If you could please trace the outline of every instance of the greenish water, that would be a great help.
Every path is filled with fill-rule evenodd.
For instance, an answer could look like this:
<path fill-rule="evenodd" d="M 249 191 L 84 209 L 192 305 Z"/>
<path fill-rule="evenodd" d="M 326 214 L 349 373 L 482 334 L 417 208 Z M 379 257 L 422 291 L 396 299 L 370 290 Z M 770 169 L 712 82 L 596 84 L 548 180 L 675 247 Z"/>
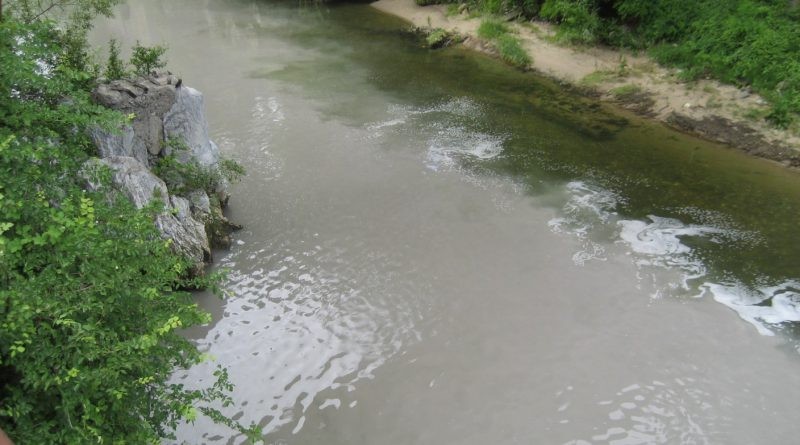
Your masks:
<path fill-rule="evenodd" d="M 249 173 L 233 190 L 229 218 L 245 225 L 230 251 L 216 253 L 216 265 L 230 271 L 225 302 L 199 296 L 216 318 L 208 328 L 191 334 L 201 348 L 230 370 L 235 404 L 224 411 L 242 422 L 262 424 L 269 444 L 502 444 L 525 443 L 714 444 L 793 443 L 800 432 L 800 358 L 795 327 L 800 318 L 800 239 L 794 229 L 800 210 L 800 174 L 675 132 L 580 96 L 555 83 L 460 48 L 431 51 L 399 21 L 362 4 L 318 6 L 259 0 L 141 0 L 122 6 L 116 18 L 98 25 L 95 40 L 169 44 L 170 69 L 204 93 L 212 136 L 224 154 L 243 162 Z M 243 438 L 205 419 L 178 428 L 179 443 L 243 443 Z M 210 378 L 214 362 L 177 373 L 175 379 L 190 386 Z"/>
<path fill-rule="evenodd" d="M 251 74 L 291 82 L 313 79 L 313 83 L 305 86 L 305 95 L 336 97 L 337 101 L 324 107 L 324 114 L 358 125 L 374 112 L 360 104 L 361 78 L 340 75 L 353 69 L 364 72 L 371 86 L 406 104 L 421 106 L 439 104 L 453 97 L 466 98 L 480 107 L 479 120 L 472 116 L 440 116 L 450 124 L 466 126 L 486 134 L 504 137 L 502 157 L 486 162 L 465 161 L 471 168 L 509 175 L 528 184 L 528 194 L 547 194 L 551 184 L 585 179 L 620 196 L 615 209 L 624 218 L 641 219 L 651 215 L 678 219 L 688 225 L 713 225 L 748 233 L 738 239 L 715 242 L 688 236 L 684 240 L 717 278 L 732 277 L 751 285 L 797 279 L 800 275 L 800 235 L 797 228 L 800 215 L 800 174 L 722 146 L 682 134 L 583 97 L 554 82 L 509 67 L 496 60 L 459 48 L 432 51 L 425 49 L 421 38 L 408 33 L 406 23 L 360 6 L 342 5 L 323 9 L 309 8 L 298 13 L 311 19 L 312 26 L 298 28 L 292 23 L 275 34 L 305 47 L 330 49 L 323 60 L 291 64 L 276 71 Z M 353 44 L 343 52 L 338 39 Z"/>

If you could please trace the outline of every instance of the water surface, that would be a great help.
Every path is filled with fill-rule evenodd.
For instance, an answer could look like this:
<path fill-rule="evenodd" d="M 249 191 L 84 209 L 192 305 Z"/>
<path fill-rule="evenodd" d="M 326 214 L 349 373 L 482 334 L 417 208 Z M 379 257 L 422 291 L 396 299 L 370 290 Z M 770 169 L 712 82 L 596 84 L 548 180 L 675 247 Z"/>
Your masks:
<path fill-rule="evenodd" d="M 250 174 L 235 188 L 229 217 L 245 225 L 231 251 L 217 253 L 217 265 L 230 270 L 227 301 L 203 300 L 216 315 L 214 324 L 195 334 L 200 347 L 230 369 L 238 407 L 227 412 L 242 422 L 264 425 L 267 443 L 327 444 L 646 443 L 716 444 L 793 443 L 800 430 L 800 365 L 793 321 L 800 321 L 800 238 L 795 234 L 800 207 L 800 177 L 795 173 L 668 130 L 575 95 L 555 84 L 462 49 L 427 51 L 401 22 L 362 5 L 317 6 L 275 1 L 141 0 L 121 6 L 117 17 L 97 27 L 97 41 L 113 36 L 124 42 L 168 43 L 171 69 L 204 93 L 213 136 L 225 155 L 242 162 Z M 202 419 L 177 431 L 185 443 L 242 443 L 244 438 Z M 211 363 L 175 377 L 191 385 L 210 379 Z"/>

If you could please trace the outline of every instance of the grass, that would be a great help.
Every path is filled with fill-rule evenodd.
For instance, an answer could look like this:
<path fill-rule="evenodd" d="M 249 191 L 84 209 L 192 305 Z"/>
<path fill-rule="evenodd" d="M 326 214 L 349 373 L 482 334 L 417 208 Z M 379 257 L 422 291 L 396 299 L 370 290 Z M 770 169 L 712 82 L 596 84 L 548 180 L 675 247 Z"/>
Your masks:
<path fill-rule="evenodd" d="M 483 20 L 477 31 L 479 37 L 488 40 L 494 44 L 499 53 L 502 60 L 514 66 L 522 68 L 529 66 L 532 62 L 531 58 L 528 54 L 522 47 L 519 39 L 511 33 L 510 28 L 505 24 L 496 20 Z"/>
<path fill-rule="evenodd" d="M 509 34 L 499 36 L 496 40 L 496 44 L 502 59 L 508 63 L 518 67 L 524 68 L 531 64 L 532 60 L 525 50 L 521 46 L 519 39 Z"/>
<path fill-rule="evenodd" d="M 501 22 L 494 20 L 485 20 L 481 22 L 481 23 L 477 31 L 479 37 L 489 40 L 493 40 L 503 35 L 509 34 L 510 30 L 507 25 Z"/>
<path fill-rule="evenodd" d="M 654 62 L 640 62 L 638 63 L 634 63 L 632 67 L 632 71 L 637 74 L 654 74 L 656 70 L 657 66 Z"/>
<path fill-rule="evenodd" d="M 642 92 L 642 88 L 638 85 L 634 84 L 627 84 L 610 90 L 610 92 L 616 99 L 621 100 L 629 100 L 633 98 Z"/>
<path fill-rule="evenodd" d="M 715 96 L 710 98 L 706 101 L 705 107 L 711 109 L 717 109 L 722 107 L 722 104 L 718 97 Z"/>
<path fill-rule="evenodd" d="M 769 113 L 769 110 L 762 109 L 758 108 L 750 108 L 745 110 L 742 114 L 743 117 L 754 121 L 759 121 L 765 119 Z"/>
<path fill-rule="evenodd" d="M 451 37 L 451 36 L 448 32 L 441 28 L 435 28 L 427 35 L 426 39 L 426 43 L 428 47 L 433 48 L 438 48 L 446 46 Z"/>
<path fill-rule="evenodd" d="M 585 76 L 580 80 L 580 84 L 589 87 L 593 87 L 617 79 L 618 77 L 617 73 L 613 71 L 603 70 L 599 70 L 589 74 Z"/>
<path fill-rule="evenodd" d="M 455 3 L 452 3 L 447 5 L 446 12 L 446 16 L 449 17 L 457 16 L 459 13 L 459 5 Z"/>

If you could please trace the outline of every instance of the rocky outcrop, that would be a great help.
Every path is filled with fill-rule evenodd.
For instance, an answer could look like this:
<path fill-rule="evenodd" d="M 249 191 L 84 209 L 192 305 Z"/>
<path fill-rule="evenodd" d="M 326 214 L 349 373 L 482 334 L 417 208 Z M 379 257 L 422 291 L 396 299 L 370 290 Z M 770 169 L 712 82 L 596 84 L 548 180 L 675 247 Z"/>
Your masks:
<path fill-rule="evenodd" d="M 130 152 L 119 155 L 131 156 L 143 163 L 148 164 L 151 156 L 156 156 L 163 150 L 165 139 L 163 119 L 165 115 L 176 103 L 177 92 L 175 86 L 177 78 L 169 74 L 114 81 L 106 84 L 99 85 L 93 93 L 93 98 L 97 103 L 116 110 L 132 117 L 129 127 L 133 135 L 129 146 L 125 148 Z M 102 142 L 116 132 L 99 129 L 92 130 L 94 140 L 102 154 L 104 150 Z M 123 128 L 123 134 L 129 131 Z"/>
<path fill-rule="evenodd" d="M 218 188 L 211 190 L 200 189 L 171 193 L 165 181 L 155 175 L 151 169 L 164 156 L 174 156 L 179 163 L 193 164 L 212 171 L 220 171 L 220 156 L 218 147 L 209 138 L 202 94 L 193 88 L 181 85 L 178 79 L 169 72 L 145 77 L 115 81 L 98 86 L 93 95 L 94 102 L 121 112 L 130 118 L 129 122 L 118 129 L 91 128 L 89 134 L 97 147 L 99 159 L 90 160 L 90 168 L 106 167 L 111 170 L 113 186 L 130 199 L 137 208 L 142 208 L 157 200 L 163 205 L 163 211 L 156 216 L 154 223 L 164 238 L 171 240 L 173 251 L 188 258 L 195 264 L 194 273 L 202 274 L 203 266 L 211 261 L 211 244 L 230 245 L 230 232 L 240 227 L 229 222 L 222 213 L 222 207 L 227 203 L 228 195 L 225 181 L 220 179 Z M 167 144 L 168 140 L 175 141 L 186 150 L 174 151 L 176 144 Z M 90 178 L 90 187 L 99 187 Z"/>

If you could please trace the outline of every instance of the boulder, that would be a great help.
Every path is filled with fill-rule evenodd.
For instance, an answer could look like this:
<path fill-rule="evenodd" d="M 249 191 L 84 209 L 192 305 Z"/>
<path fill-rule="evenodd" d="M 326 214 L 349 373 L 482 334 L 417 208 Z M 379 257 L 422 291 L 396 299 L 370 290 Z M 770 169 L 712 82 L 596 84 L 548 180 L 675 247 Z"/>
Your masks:
<path fill-rule="evenodd" d="M 134 144 L 134 139 L 135 135 L 133 127 L 126 125 L 116 131 L 112 131 L 106 130 L 98 126 L 91 127 L 89 131 L 90 136 L 98 150 L 100 157 L 105 158 L 115 156 L 133 157 L 145 165 L 148 163 L 148 152 L 143 144 Z"/>
<path fill-rule="evenodd" d="M 211 214 L 211 202 L 209 197 L 204 190 L 195 190 L 187 194 L 190 202 L 192 214 L 196 219 L 203 221 L 207 220 Z"/>
<path fill-rule="evenodd" d="M 179 160 L 186 162 L 191 158 L 195 159 L 201 166 L 216 166 L 219 162 L 219 149 L 208 137 L 208 126 L 205 116 L 203 94 L 189 86 L 183 86 L 177 89 L 176 100 L 163 117 L 163 126 L 166 138 L 174 138 L 184 142 L 188 148 L 187 152 L 176 154 Z"/>
<path fill-rule="evenodd" d="M 176 89 L 173 83 L 174 76 L 168 75 L 161 76 L 139 77 L 132 79 L 122 79 L 99 85 L 93 92 L 93 99 L 97 103 L 133 116 L 131 123 L 134 135 L 132 143 L 135 156 L 139 160 L 142 154 L 158 155 L 161 151 L 165 140 L 164 129 L 162 123 L 163 116 L 172 108 L 176 101 Z"/>
<path fill-rule="evenodd" d="M 151 203 L 154 198 L 160 199 L 166 204 L 168 204 L 169 195 L 165 182 L 155 175 L 143 164 L 136 159 L 131 157 L 119 156 L 114 156 L 100 159 L 99 163 L 108 166 L 112 171 L 113 182 L 133 203 L 138 208 L 142 208 Z"/>
<path fill-rule="evenodd" d="M 204 264 L 211 261 L 211 250 L 204 223 L 194 218 L 191 209 L 191 203 L 187 199 L 169 195 L 165 183 L 137 160 L 131 157 L 115 156 L 112 157 L 88 161 L 94 164 L 88 168 L 103 164 L 112 170 L 112 180 L 115 186 L 130 199 L 137 208 L 142 208 L 148 205 L 155 199 L 160 199 L 164 204 L 164 210 L 156 218 L 155 223 L 163 238 L 172 240 L 172 247 L 174 251 L 190 259 L 194 265 L 193 273 L 202 274 Z"/>
<path fill-rule="evenodd" d="M 220 154 L 217 145 L 209 139 L 208 130 L 208 124 L 205 116 L 203 95 L 196 89 L 186 86 L 178 88 L 175 102 L 169 111 L 163 117 L 164 136 L 168 139 L 174 138 L 185 143 L 188 151 L 176 153 L 177 159 L 181 162 L 195 161 L 201 166 L 219 169 Z M 217 196 L 221 204 L 226 207 L 229 198 L 228 185 L 225 181 L 221 181 L 216 191 Z M 171 154 L 168 150 L 167 155 Z"/>
<path fill-rule="evenodd" d="M 172 240 L 172 247 L 174 251 L 190 259 L 194 265 L 193 274 L 198 275 L 202 274 L 204 265 L 211 261 L 211 251 L 204 224 L 193 218 L 190 209 L 190 204 L 187 199 L 175 196 L 170 196 L 171 211 L 160 214 L 156 219 L 156 226 L 164 238 Z"/>
<path fill-rule="evenodd" d="M 89 133 L 102 159 L 91 160 L 83 170 L 91 188 L 98 189 L 98 182 L 91 170 L 105 165 L 111 169 L 114 185 L 130 198 L 137 208 L 143 208 L 158 198 L 164 203 L 164 211 L 156 217 L 155 224 L 165 239 L 172 239 L 172 250 L 194 261 L 194 274 L 202 274 L 204 264 L 211 261 L 210 239 L 216 245 L 230 245 L 230 231 L 241 228 L 226 219 L 221 211 L 228 201 L 227 183 L 222 181 L 211 197 L 203 190 L 190 191 L 185 197 L 170 196 L 166 184 L 148 169 L 158 157 L 173 154 L 165 142 L 173 138 L 185 144 L 188 150 L 173 153 L 179 162 L 195 162 L 204 168 L 219 169 L 220 157 L 219 149 L 209 138 L 203 96 L 199 91 L 185 85 L 169 72 L 150 76 L 111 81 L 98 86 L 93 93 L 93 100 L 99 104 L 131 116 L 131 120 L 118 131 L 108 131 L 99 127 L 92 128 Z"/>

